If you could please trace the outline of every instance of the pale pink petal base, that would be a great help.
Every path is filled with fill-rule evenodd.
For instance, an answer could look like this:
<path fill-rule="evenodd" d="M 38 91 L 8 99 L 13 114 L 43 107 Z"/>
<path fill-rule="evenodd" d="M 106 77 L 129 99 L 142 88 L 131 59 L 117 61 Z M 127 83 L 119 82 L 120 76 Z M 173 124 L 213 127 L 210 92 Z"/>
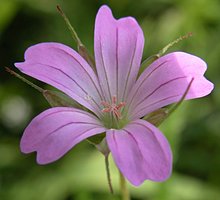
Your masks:
<path fill-rule="evenodd" d="M 91 136 L 105 132 L 105 128 L 103 128 L 102 124 L 92 115 L 84 111 L 72 108 L 56 107 L 58 108 L 52 108 L 45 111 L 33 119 L 32 121 L 25 130 L 21 140 L 21 151 L 24 153 L 29 153 L 37 150 L 37 162 L 40 164 L 46 164 L 54 161 L 60 158 L 79 142 Z"/>
<path fill-rule="evenodd" d="M 107 142 L 110 149 L 115 162 L 118 167 L 123 174 L 133 185 L 138 186 L 143 183 L 143 181 L 148 179 L 154 181 L 164 181 L 170 176 L 172 168 L 172 155 L 170 147 L 166 139 L 160 131 L 155 127 L 149 123 L 143 120 L 136 120 L 131 123 L 121 130 L 107 130 Z"/>

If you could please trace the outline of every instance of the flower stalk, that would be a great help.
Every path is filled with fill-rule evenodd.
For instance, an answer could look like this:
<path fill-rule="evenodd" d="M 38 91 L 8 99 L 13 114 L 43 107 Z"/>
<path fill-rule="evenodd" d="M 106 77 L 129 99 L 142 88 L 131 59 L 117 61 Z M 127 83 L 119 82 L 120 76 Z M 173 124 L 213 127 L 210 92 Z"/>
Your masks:
<path fill-rule="evenodd" d="M 120 187 L 122 200 L 130 200 L 130 198 L 129 189 L 128 191 L 126 180 L 122 173 L 119 171 L 120 177 Z"/>
<path fill-rule="evenodd" d="M 114 193 L 113 186 L 112 186 L 110 173 L 109 164 L 108 155 L 105 155 L 105 163 L 106 171 L 107 179 L 109 187 L 110 193 L 113 194 Z"/>

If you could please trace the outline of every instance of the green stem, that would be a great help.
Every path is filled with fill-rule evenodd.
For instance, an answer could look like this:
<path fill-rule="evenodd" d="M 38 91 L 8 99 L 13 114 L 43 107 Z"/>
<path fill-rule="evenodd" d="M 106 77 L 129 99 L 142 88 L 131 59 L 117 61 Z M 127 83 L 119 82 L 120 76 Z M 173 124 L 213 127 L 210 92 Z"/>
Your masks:
<path fill-rule="evenodd" d="M 105 154 L 105 162 L 107 177 L 108 183 L 110 192 L 113 194 L 114 193 L 113 188 L 111 182 L 111 178 L 110 174 L 109 165 L 108 155 L 106 156 Z"/>
<path fill-rule="evenodd" d="M 127 186 L 126 181 L 122 173 L 119 171 L 120 175 L 120 186 L 121 192 L 122 200 L 130 200 L 129 190 L 128 190 Z"/>

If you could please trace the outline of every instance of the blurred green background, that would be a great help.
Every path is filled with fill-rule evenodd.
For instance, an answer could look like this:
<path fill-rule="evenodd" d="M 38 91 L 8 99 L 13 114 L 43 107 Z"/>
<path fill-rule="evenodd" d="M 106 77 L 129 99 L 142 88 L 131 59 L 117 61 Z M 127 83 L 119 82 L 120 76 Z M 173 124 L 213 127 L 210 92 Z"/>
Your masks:
<path fill-rule="evenodd" d="M 39 42 L 54 41 L 63 43 L 76 48 L 62 19 L 56 11 L 56 5 L 60 4 L 65 11 L 84 43 L 93 53 L 93 32 L 95 16 L 98 9 L 102 4 L 108 4 L 117 18 L 130 15 L 135 17 L 143 29 L 146 40 L 144 54 L 145 58 L 157 52 L 168 43 L 176 38 L 189 32 L 193 32 L 193 37 L 183 41 L 169 51 L 179 50 L 194 54 L 204 59 L 208 64 L 207 78 L 214 82 L 215 88 L 212 94 L 207 97 L 186 102 L 160 127 L 171 144 L 174 156 L 174 168 L 172 176 L 166 182 L 158 183 L 146 181 L 139 189 L 129 185 L 133 200 L 220 200 L 220 88 L 220 41 L 220 0 L 214 0 L 115 0 L 109 1 L 85 0 L 0 0 L 0 137 L 0 200 L 112 200 L 120 199 L 118 187 L 118 173 L 111 161 L 111 169 L 115 196 L 110 195 L 108 189 L 103 156 L 96 151 L 93 146 L 85 142 L 80 143 L 64 157 L 55 163 L 44 166 L 36 165 L 35 154 L 23 155 L 19 150 L 19 143 L 23 130 L 31 119 L 49 106 L 41 94 L 4 71 L 4 66 L 13 67 L 14 62 L 23 60 L 23 55 L 26 48 Z M 49 87 L 30 78 L 35 83 L 45 88 Z"/>

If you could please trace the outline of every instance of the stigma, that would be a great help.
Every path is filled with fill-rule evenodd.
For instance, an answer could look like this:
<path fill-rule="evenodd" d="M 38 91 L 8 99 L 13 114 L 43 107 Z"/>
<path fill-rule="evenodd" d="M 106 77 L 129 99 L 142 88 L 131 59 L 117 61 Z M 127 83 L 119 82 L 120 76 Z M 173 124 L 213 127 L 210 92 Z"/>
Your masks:
<path fill-rule="evenodd" d="M 117 98 L 116 96 L 112 96 L 111 102 L 110 103 L 108 102 L 102 101 L 101 104 L 102 105 L 105 107 L 102 110 L 103 113 L 112 113 L 117 119 L 121 119 L 122 117 L 121 111 L 124 106 L 125 108 L 126 103 L 124 102 L 117 103 Z"/>

